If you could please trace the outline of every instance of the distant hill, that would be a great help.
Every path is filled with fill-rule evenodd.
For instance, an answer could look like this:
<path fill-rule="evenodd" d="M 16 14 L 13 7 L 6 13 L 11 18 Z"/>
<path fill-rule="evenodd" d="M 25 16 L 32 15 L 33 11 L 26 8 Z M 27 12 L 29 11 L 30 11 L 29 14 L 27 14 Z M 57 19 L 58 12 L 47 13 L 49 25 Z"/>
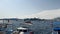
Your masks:
<path fill-rule="evenodd" d="M 39 13 L 27 16 L 25 17 L 30 18 L 34 18 L 35 17 L 43 19 L 51 19 L 55 18 L 60 17 L 60 9 L 55 9 L 57 10 L 49 10 L 43 11 Z"/>

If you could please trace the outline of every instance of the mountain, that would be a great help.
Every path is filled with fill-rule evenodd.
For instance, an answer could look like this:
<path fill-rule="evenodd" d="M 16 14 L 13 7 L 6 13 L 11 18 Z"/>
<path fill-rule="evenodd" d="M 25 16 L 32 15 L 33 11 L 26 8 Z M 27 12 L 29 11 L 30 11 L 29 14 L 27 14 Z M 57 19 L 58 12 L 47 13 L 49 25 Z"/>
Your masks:
<path fill-rule="evenodd" d="M 24 17 L 31 18 L 35 18 L 33 17 L 44 19 L 51 19 L 55 18 L 60 17 L 60 9 L 55 9 L 57 10 L 48 10 L 42 11 L 39 13 L 27 16 Z"/>

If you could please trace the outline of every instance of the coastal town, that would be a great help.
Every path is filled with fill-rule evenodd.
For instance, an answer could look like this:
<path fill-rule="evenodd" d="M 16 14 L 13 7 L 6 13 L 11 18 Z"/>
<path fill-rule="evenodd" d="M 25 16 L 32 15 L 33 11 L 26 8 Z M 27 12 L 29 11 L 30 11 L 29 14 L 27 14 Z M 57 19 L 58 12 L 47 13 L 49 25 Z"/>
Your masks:
<path fill-rule="evenodd" d="M 60 18 L 50 19 L 45 19 L 33 18 L 20 19 L 16 18 L 3 18 L 5 19 L 0 19 L 0 34 L 18 34 L 22 32 L 23 32 L 26 34 L 31 34 L 29 33 L 34 34 L 57 34 L 58 31 L 59 33 L 60 33 L 59 31 L 60 30 Z M 58 27 L 59 29 L 59 30 L 58 29 L 57 31 Z M 26 29 L 26 30 L 25 31 L 25 29 Z M 24 31 L 22 31 L 22 30 L 23 30 Z M 25 32 L 26 32 L 27 33 L 25 33 Z"/>

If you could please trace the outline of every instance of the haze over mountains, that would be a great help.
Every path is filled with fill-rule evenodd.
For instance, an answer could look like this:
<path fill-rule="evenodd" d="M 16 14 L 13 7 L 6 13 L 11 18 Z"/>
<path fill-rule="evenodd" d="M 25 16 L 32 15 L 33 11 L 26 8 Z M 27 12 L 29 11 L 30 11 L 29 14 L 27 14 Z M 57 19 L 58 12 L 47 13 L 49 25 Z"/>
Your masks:
<path fill-rule="evenodd" d="M 46 10 L 36 14 L 25 16 L 25 18 L 35 18 L 33 17 L 44 19 L 51 19 L 55 18 L 60 17 L 60 9 L 55 9 L 57 10 Z"/>
<path fill-rule="evenodd" d="M 51 19 L 55 18 L 60 17 L 60 9 L 55 9 L 53 10 L 48 10 L 42 11 L 38 13 L 30 15 L 28 15 L 22 16 L 24 15 L 20 16 L 19 15 L 17 16 L 13 16 L 11 17 L 12 16 L 1 17 L 4 18 L 17 18 L 21 19 L 28 18 L 35 18 L 46 19 Z"/>

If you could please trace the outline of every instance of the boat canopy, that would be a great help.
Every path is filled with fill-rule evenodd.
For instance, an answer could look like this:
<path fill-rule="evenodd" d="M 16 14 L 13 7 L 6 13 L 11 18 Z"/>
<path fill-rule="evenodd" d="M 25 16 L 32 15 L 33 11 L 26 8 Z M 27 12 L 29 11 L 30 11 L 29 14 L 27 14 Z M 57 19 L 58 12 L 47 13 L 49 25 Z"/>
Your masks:
<path fill-rule="evenodd" d="M 20 30 L 27 30 L 27 28 L 19 27 L 19 28 L 16 29 Z"/>

